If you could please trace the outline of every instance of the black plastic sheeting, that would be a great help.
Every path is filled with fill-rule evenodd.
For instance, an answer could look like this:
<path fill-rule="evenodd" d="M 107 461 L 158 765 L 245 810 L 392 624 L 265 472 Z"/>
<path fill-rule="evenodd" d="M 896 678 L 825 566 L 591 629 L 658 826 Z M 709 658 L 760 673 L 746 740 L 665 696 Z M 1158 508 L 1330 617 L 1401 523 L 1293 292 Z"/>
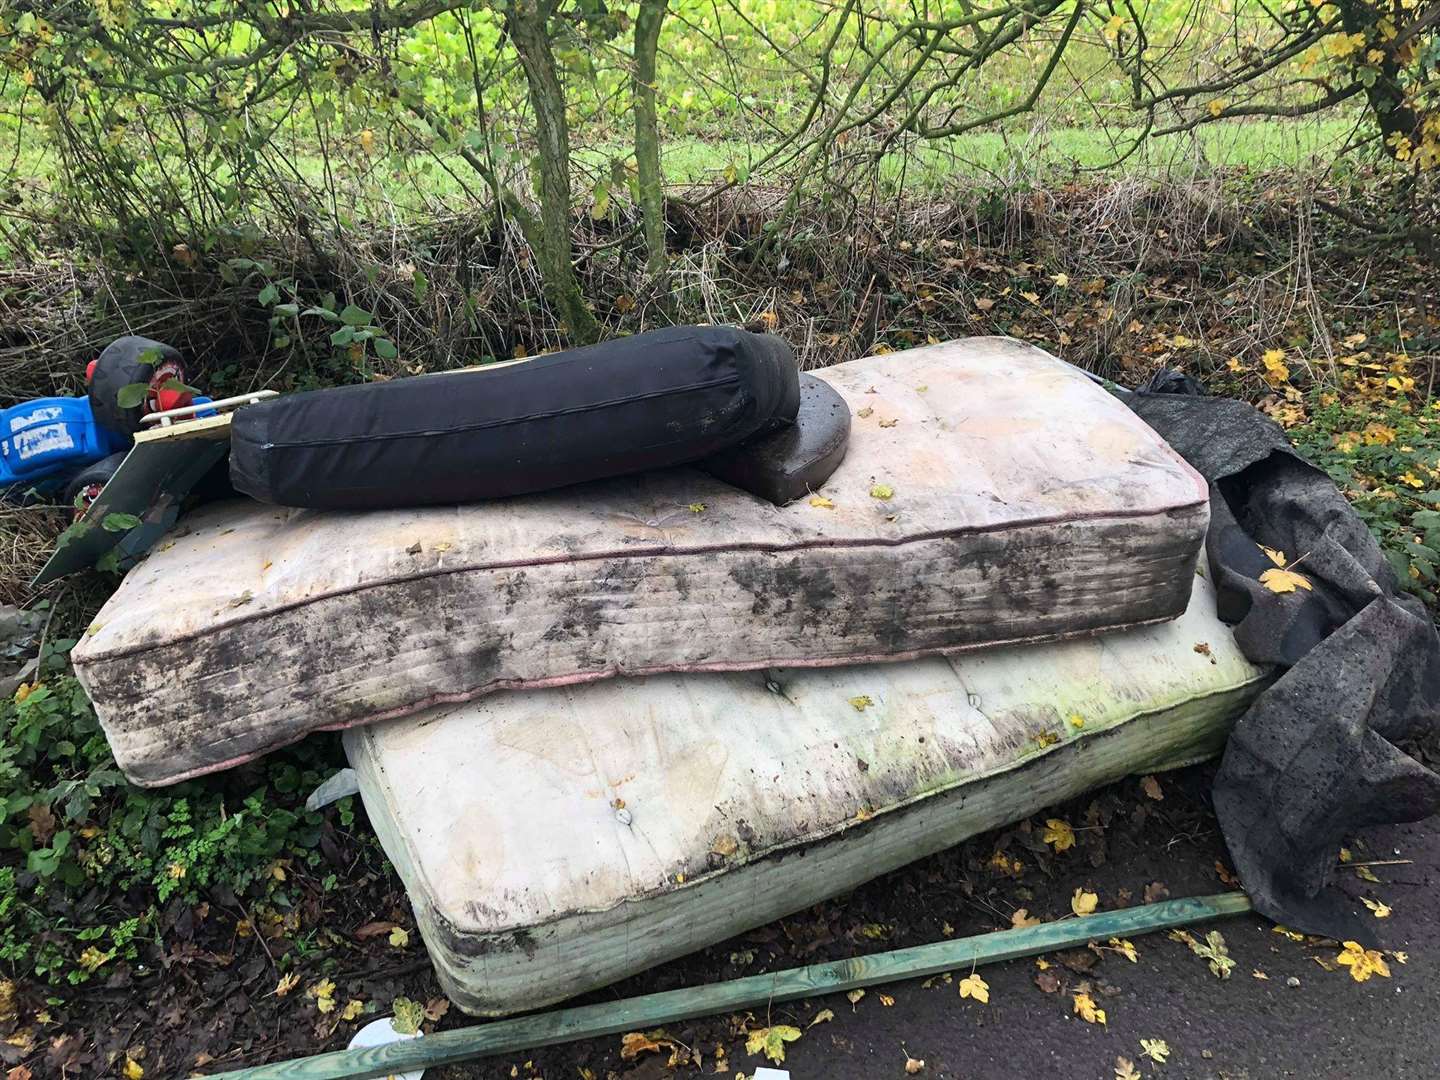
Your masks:
<path fill-rule="evenodd" d="M 497 498 L 693 461 L 794 422 L 799 405 L 798 371 L 790 347 L 779 338 L 728 327 L 676 327 L 549 355 L 512 365 L 286 395 L 236 411 L 232 427 L 230 470 L 234 488 L 261 501 L 306 508 L 373 509 Z"/>
<path fill-rule="evenodd" d="M 1198 395 L 1199 385 L 1189 378 L 1169 376 L 1125 397 L 1128 404 L 1211 483 L 1211 521 L 1205 545 L 1221 618 L 1231 623 L 1242 652 L 1255 663 L 1276 665 L 1280 677 L 1253 702 L 1230 736 L 1212 793 L 1215 809 L 1236 869 L 1256 908 L 1271 919 L 1313 934 L 1375 945 L 1372 924 L 1339 889 L 1328 888 L 1343 840 L 1361 827 L 1422 819 L 1440 811 L 1440 778 L 1395 745 L 1431 731 L 1440 716 L 1440 636 L 1421 601 L 1403 593 L 1376 540 L 1329 478 L 1296 454 L 1280 427 L 1244 402 Z M 1277 595 L 1259 582 L 1260 575 L 1275 564 L 1260 545 L 1278 550 L 1314 587 Z"/>

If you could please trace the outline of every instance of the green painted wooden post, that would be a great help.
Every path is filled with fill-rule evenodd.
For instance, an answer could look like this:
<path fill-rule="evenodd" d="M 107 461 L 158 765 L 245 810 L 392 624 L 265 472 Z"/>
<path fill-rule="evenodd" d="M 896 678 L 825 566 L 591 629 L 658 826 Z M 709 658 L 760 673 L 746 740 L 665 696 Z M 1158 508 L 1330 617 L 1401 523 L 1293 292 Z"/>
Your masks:
<path fill-rule="evenodd" d="M 784 1002 L 951 971 L 1072 947 L 1093 940 L 1132 936 L 1250 911 L 1250 900 L 1241 892 L 1186 898 L 898 950 L 622 1000 L 519 1017 L 437 1033 L 384 1046 L 340 1051 L 222 1074 L 223 1080 L 358 1080 L 605 1035 L 653 1028 L 659 1025 L 761 1005 Z"/>

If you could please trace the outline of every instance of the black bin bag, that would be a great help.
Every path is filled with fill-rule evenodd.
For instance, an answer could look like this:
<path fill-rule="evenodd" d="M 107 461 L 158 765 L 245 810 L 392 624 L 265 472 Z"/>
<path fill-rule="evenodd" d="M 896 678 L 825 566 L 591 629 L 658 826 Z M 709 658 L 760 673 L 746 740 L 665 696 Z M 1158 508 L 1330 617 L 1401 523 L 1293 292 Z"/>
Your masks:
<path fill-rule="evenodd" d="M 782 339 L 729 327 L 684 327 L 661 330 L 510 364 L 282 396 L 238 410 L 233 419 L 230 470 L 234 488 L 263 502 L 306 508 L 369 509 L 481 500 L 549 489 L 588 480 L 693 461 L 793 422 L 799 405 L 798 373 L 792 352 Z"/>

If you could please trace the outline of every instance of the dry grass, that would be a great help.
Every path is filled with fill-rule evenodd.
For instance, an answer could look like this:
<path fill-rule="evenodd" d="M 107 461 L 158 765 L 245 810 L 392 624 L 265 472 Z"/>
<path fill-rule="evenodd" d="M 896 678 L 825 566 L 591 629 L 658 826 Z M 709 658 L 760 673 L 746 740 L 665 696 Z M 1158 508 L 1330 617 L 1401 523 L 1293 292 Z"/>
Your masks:
<path fill-rule="evenodd" d="M 1168 183 L 1131 176 L 1035 188 L 1029 177 L 995 178 L 985 187 L 903 198 L 835 189 L 821 194 L 775 228 L 787 191 L 755 186 L 678 190 L 669 205 L 672 246 L 668 283 L 646 279 L 636 222 L 623 205 L 607 220 L 576 219 L 576 264 L 587 296 L 609 336 L 629 334 L 673 322 L 741 323 L 771 329 L 792 343 L 806 368 L 836 363 L 877 350 L 983 333 L 1015 333 L 1109 377 L 1133 382 L 1161 364 L 1180 364 L 1203 378 L 1228 358 L 1305 340 L 1302 367 L 1319 379 L 1333 367 L 1332 321 L 1358 322 L 1406 299 L 1372 284 L 1373 268 L 1395 252 L 1333 254 L 1328 239 L 1337 223 L 1315 207 L 1317 181 L 1294 173 L 1278 177 L 1197 173 Z M 0 272 L 0 402 L 77 389 L 85 361 L 118 333 L 141 333 L 176 344 L 189 356 L 196 384 L 225 393 L 269 385 L 283 390 L 430 371 L 561 348 L 567 340 L 545 306 L 533 261 L 514 225 L 475 213 L 406 225 L 398 214 L 336 235 L 284 235 L 258 248 L 177 257 L 157 250 L 144 269 L 120 271 L 63 253 Z M 304 319 L 290 346 L 280 349 L 257 294 L 268 279 L 293 287 L 303 308 L 328 293 L 367 309 L 400 348 L 397 360 L 356 363 L 328 346 L 329 323 Z M 0 573 L 0 601 L 24 600 L 23 583 L 63 522 L 63 514 L 8 507 L 0 517 L 0 538 L 12 555 Z M 271 275 L 226 273 L 226 259 L 240 256 L 269 263 Z M 1346 193 L 1321 189 L 1324 199 L 1344 202 Z"/>

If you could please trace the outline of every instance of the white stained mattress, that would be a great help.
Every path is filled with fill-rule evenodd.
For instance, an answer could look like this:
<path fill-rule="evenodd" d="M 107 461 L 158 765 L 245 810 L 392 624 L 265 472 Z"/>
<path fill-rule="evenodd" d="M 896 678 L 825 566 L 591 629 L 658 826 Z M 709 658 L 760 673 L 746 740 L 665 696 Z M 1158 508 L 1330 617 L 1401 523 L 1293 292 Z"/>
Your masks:
<path fill-rule="evenodd" d="M 1208 518 L 1206 484 L 1148 426 L 1082 374 L 1041 351 L 1007 338 L 960 341 L 855 361 L 814 372 L 842 393 L 855 415 L 849 452 L 819 498 L 776 507 L 694 469 L 677 468 L 474 505 L 365 512 L 287 510 L 241 501 L 197 511 L 122 582 L 72 656 L 125 775 L 143 785 L 166 784 L 237 763 L 323 728 L 361 724 L 499 690 L 580 683 L 623 674 L 841 664 L 907 658 L 1010 642 L 1048 640 L 1168 619 L 1179 614 Z"/>
<path fill-rule="evenodd" d="M 408 890 L 420 929 L 447 995 L 468 1013 L 496 1015 L 532 1009 L 596 988 L 851 889 L 872 877 L 1115 779 L 1190 763 L 1219 751 L 1232 720 L 1267 681 L 1265 672 L 1247 662 L 1215 614 L 1213 590 L 1197 577 L 1194 600 L 1179 621 L 1092 638 L 880 665 L 726 674 L 669 675 L 491 697 L 345 733 L 345 744 L 371 821 Z"/>

